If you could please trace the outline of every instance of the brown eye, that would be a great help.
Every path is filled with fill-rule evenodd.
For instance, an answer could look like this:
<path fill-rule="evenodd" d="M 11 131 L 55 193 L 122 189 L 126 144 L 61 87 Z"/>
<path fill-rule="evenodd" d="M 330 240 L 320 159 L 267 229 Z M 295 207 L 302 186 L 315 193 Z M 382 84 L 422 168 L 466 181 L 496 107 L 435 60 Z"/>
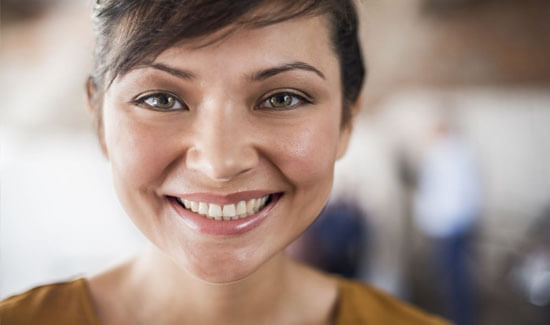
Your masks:
<path fill-rule="evenodd" d="M 278 94 L 273 96 L 269 98 L 269 102 L 272 106 L 277 108 L 282 107 L 286 107 L 292 104 L 292 96 L 288 94 L 282 93 L 283 94 Z"/>
<path fill-rule="evenodd" d="M 148 95 L 142 97 L 137 100 L 137 103 L 146 105 L 154 109 L 164 111 L 177 110 L 185 108 L 185 105 L 180 102 L 176 97 L 167 93 L 156 93 Z"/>
<path fill-rule="evenodd" d="M 272 95 L 266 99 L 260 104 L 259 108 L 266 109 L 280 109 L 278 110 L 291 109 L 305 103 L 312 103 L 308 100 L 301 96 L 293 93 L 287 92 L 276 93 L 276 94 Z"/>

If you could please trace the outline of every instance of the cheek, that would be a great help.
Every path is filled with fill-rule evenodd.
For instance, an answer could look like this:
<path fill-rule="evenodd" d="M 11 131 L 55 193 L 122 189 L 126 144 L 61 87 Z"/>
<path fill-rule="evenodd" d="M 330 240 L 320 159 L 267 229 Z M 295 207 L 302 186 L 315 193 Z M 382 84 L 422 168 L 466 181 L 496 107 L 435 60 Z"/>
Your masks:
<path fill-rule="evenodd" d="M 170 137 L 166 129 L 155 127 L 131 118 L 124 114 L 115 110 L 108 110 L 104 117 L 105 144 L 107 152 L 113 171 L 113 175 L 117 181 L 139 188 L 148 184 L 152 184 L 158 181 L 164 170 L 163 164 L 166 164 L 167 157 L 171 154 L 169 141 Z"/>
<path fill-rule="evenodd" d="M 163 181 L 172 160 L 177 151 L 174 146 L 175 142 L 172 132 L 169 128 L 159 126 L 146 120 L 138 118 L 121 110 L 114 108 L 105 110 L 104 119 L 105 145 L 111 166 L 113 179 L 116 191 L 124 209 L 139 229 L 154 243 L 162 245 L 159 241 L 164 237 L 155 233 L 160 229 L 158 223 L 166 222 L 166 219 L 159 219 L 164 208 L 164 200 L 158 194 L 157 189 Z M 174 227 L 167 227 L 173 230 L 178 229 Z"/>
<path fill-rule="evenodd" d="M 321 123 L 311 123 L 312 126 L 302 126 L 294 128 L 278 135 L 278 140 L 274 142 L 274 155 L 273 159 L 290 182 L 297 186 L 319 185 L 318 182 L 328 178 L 332 179 L 332 171 L 336 157 L 338 141 L 339 131 L 333 122 L 322 120 Z"/>
<path fill-rule="evenodd" d="M 287 197 L 288 204 L 284 213 L 287 217 L 284 224 L 280 225 L 280 229 L 271 235 L 278 236 L 283 233 L 287 233 L 290 240 L 294 240 L 311 224 L 320 213 L 328 198 L 332 186 L 334 165 L 336 157 L 339 133 L 339 127 L 334 122 L 322 120 L 323 123 L 310 123 L 311 127 L 299 127 L 280 134 L 277 141 L 274 141 L 272 161 L 276 164 L 288 183 L 292 188 Z"/>

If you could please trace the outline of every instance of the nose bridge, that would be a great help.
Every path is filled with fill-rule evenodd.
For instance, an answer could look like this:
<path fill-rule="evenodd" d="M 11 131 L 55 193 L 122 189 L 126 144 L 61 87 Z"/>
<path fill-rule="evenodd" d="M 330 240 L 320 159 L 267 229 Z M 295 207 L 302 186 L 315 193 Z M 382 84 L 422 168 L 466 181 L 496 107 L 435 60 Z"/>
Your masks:
<path fill-rule="evenodd" d="M 214 180 L 229 180 L 253 168 L 258 163 L 258 157 L 252 142 L 253 137 L 248 131 L 246 119 L 242 117 L 243 109 L 228 101 L 212 100 L 200 108 L 197 114 L 193 140 L 187 155 L 187 167 L 196 170 Z"/>

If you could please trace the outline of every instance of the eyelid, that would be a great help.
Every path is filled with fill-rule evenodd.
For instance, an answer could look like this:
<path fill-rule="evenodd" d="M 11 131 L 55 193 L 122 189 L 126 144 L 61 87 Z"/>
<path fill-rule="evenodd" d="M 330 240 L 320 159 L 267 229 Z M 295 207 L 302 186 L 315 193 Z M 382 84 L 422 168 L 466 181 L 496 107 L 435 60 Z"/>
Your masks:
<path fill-rule="evenodd" d="M 181 99 L 176 95 L 169 91 L 161 90 L 152 90 L 140 94 L 134 97 L 131 101 L 134 105 L 141 106 L 146 106 L 146 108 L 151 109 L 157 111 L 174 111 L 184 109 L 188 109 L 188 105 Z M 182 108 L 163 110 L 147 104 L 145 101 L 155 95 L 167 95 L 172 97 L 181 104 Z"/>
<path fill-rule="evenodd" d="M 288 94 L 292 96 L 297 97 L 303 103 L 288 107 L 289 110 L 298 106 L 306 104 L 314 104 L 315 102 L 312 96 L 302 91 L 296 89 L 288 88 L 283 88 L 279 89 L 273 90 L 261 97 L 260 101 L 256 106 L 256 108 L 261 109 L 272 109 L 269 107 L 261 107 L 262 104 L 272 97 L 279 94 Z M 279 108 L 279 110 L 284 110 L 284 108 Z M 271 108 L 276 110 L 278 108 Z"/>
<path fill-rule="evenodd" d="M 263 96 L 262 97 L 261 101 L 267 100 L 269 98 L 275 95 L 283 93 L 287 93 L 293 95 L 304 98 L 307 101 L 313 103 L 314 101 L 313 97 L 306 93 L 306 92 L 291 88 L 282 88 L 280 89 L 276 89 L 271 91 L 267 93 Z"/>

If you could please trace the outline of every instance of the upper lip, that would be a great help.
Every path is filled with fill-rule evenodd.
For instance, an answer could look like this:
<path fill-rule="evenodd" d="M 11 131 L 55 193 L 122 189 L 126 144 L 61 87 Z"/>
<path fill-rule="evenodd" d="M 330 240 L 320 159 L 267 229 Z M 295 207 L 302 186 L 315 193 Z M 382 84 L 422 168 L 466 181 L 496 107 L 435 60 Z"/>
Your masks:
<path fill-rule="evenodd" d="M 201 193 L 197 192 L 196 193 L 174 194 L 168 195 L 178 198 L 199 202 L 205 202 L 217 204 L 222 205 L 227 204 L 231 204 L 236 203 L 240 201 L 247 201 L 249 200 L 263 197 L 267 195 L 277 193 L 273 191 L 261 190 L 252 190 L 250 191 L 246 191 L 238 192 L 227 194 L 205 193 Z"/>

